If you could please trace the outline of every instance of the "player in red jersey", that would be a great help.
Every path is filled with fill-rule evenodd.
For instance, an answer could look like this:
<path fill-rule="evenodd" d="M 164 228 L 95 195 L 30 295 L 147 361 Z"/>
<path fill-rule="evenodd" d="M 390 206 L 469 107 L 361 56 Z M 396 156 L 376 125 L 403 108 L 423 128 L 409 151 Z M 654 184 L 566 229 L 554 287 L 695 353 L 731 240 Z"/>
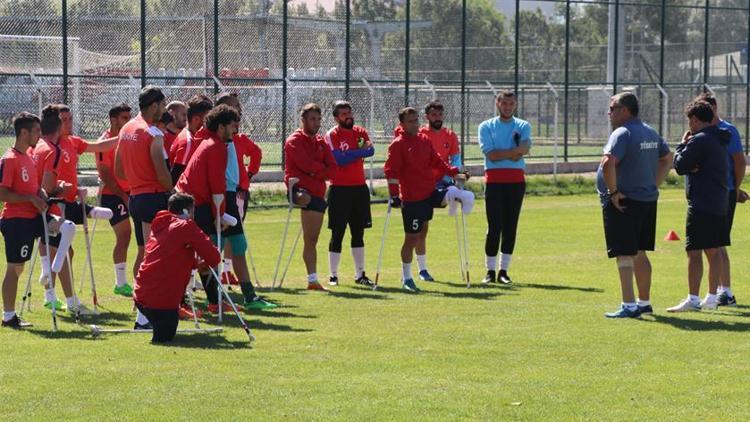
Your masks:
<path fill-rule="evenodd" d="M 164 144 L 165 150 L 169 153 L 172 145 L 181 131 L 187 126 L 187 106 L 181 101 L 172 101 L 166 106 L 167 112 L 171 115 L 172 119 L 171 122 L 166 122 L 166 130 L 163 130 L 164 134 Z M 173 164 L 172 159 L 170 155 L 169 165 L 170 163 L 170 169 Z"/>
<path fill-rule="evenodd" d="M 15 312 L 15 302 L 19 278 L 24 268 L 24 263 L 32 257 L 34 239 L 44 235 L 43 217 L 49 221 L 49 232 L 66 232 L 66 243 L 71 240 L 75 228 L 72 223 L 47 215 L 47 195 L 40 187 L 34 162 L 27 152 L 33 149 L 39 140 L 41 131 L 40 119 L 33 114 L 22 112 L 13 117 L 13 124 L 16 138 L 14 144 L 0 159 L 0 199 L 4 204 L 0 220 L 0 230 L 5 242 L 6 268 L 2 286 L 3 306 L 2 327 L 25 328 L 32 325 L 19 319 Z M 48 265 L 47 271 L 52 272 Z"/>
<path fill-rule="evenodd" d="M 100 205 L 112 211 L 113 215 L 109 222 L 115 234 L 115 245 L 112 253 L 115 273 L 115 282 L 114 293 L 120 295 L 128 297 L 132 296 L 132 286 L 128 284 L 127 269 L 127 253 L 132 233 L 128 208 L 128 197 L 130 189 L 128 181 L 115 176 L 114 169 L 115 149 L 95 154 L 98 173 L 102 184 L 99 191 Z M 101 138 L 118 137 L 121 129 L 131 118 L 131 108 L 126 104 L 122 103 L 112 107 L 109 111 L 110 128 L 103 133 Z"/>
<path fill-rule="evenodd" d="M 433 215 L 433 208 L 443 206 L 452 201 L 461 202 L 465 212 L 470 212 L 473 205 L 473 194 L 468 191 L 460 190 L 454 187 L 444 190 L 435 189 L 433 170 L 439 170 L 442 175 L 455 176 L 459 171 L 457 167 L 448 165 L 438 156 L 427 137 L 419 133 L 418 113 L 414 108 L 408 107 L 399 111 L 399 119 L 404 133 L 395 138 L 388 148 L 388 154 L 384 169 L 389 185 L 390 200 L 394 207 L 401 207 L 405 237 L 401 252 L 403 276 L 402 281 L 404 290 L 415 292 L 419 291 L 412 277 L 411 266 L 414 251 L 421 237 L 426 236 L 427 226 Z"/>
<path fill-rule="evenodd" d="M 284 181 L 289 189 L 289 178 L 298 178 L 299 182 L 293 187 L 292 197 L 294 202 L 301 207 L 301 222 L 304 242 L 303 257 L 307 272 L 308 290 L 328 290 L 320 284 L 317 277 L 316 266 L 317 256 L 316 247 L 327 203 L 324 198 L 326 191 L 326 182 L 336 167 L 336 163 L 330 149 L 318 132 L 321 126 L 321 108 L 316 104 L 310 103 L 302 107 L 301 114 L 301 127 L 287 138 L 284 145 L 285 163 L 285 172 Z"/>
<path fill-rule="evenodd" d="M 374 155 L 374 148 L 365 128 L 354 125 L 351 103 L 344 101 L 337 101 L 333 108 L 333 115 L 337 125 L 326 133 L 325 140 L 332 152 L 338 166 L 332 173 L 330 181 L 331 185 L 328 195 L 328 228 L 332 230 L 332 236 L 329 245 L 329 265 L 330 269 L 329 284 L 338 285 L 338 268 L 341 256 L 343 238 L 348 224 L 351 232 L 351 251 L 355 265 L 355 283 L 371 287 L 375 284 L 365 275 L 365 262 L 364 231 L 372 226 L 370 206 L 370 193 L 365 181 L 364 166 L 364 158 Z"/>
<path fill-rule="evenodd" d="M 172 144 L 169 153 L 172 163 L 171 172 L 173 183 L 176 183 L 203 138 L 207 136 L 206 131 L 203 127 L 205 115 L 213 108 L 213 101 L 202 93 L 191 98 L 188 102 L 187 114 L 188 124 L 178 135 Z"/>
<path fill-rule="evenodd" d="M 139 95 L 139 103 L 140 113 L 123 126 L 120 131 L 114 166 L 115 176 L 128 181 L 130 189 L 128 206 L 134 225 L 135 235 L 138 247 L 138 253 L 133 269 L 135 275 L 143 258 L 145 241 L 150 233 L 150 224 L 157 212 L 166 209 L 168 196 L 173 187 L 171 177 L 166 162 L 166 153 L 163 146 L 163 133 L 153 125 L 165 112 L 165 97 L 160 88 L 153 86 L 145 86 Z"/>

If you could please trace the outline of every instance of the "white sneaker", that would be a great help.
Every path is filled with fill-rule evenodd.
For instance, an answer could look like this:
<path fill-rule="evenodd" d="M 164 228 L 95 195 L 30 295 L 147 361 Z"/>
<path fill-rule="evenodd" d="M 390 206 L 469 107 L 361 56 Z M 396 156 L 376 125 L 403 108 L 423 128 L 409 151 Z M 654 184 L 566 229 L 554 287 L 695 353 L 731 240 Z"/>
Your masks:
<path fill-rule="evenodd" d="M 688 297 L 681 302 L 677 305 L 673 307 L 667 308 L 667 312 L 682 312 L 701 311 L 701 304 L 691 301 Z"/>
<path fill-rule="evenodd" d="M 708 310 L 716 310 L 718 307 L 718 300 L 708 301 L 710 300 L 705 299 L 700 302 L 700 305 L 701 309 Z"/>
<path fill-rule="evenodd" d="M 77 310 L 80 316 L 86 316 L 97 315 L 100 314 L 96 311 L 89 308 L 82 304 L 79 304 Z M 72 313 L 76 313 L 76 309 L 74 308 L 70 310 Z"/>

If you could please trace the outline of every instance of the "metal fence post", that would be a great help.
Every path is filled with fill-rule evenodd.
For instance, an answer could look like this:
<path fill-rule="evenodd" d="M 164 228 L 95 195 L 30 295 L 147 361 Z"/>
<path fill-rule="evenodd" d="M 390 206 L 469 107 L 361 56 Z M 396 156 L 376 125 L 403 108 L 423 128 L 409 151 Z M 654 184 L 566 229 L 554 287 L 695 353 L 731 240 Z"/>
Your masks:
<path fill-rule="evenodd" d="M 350 47 L 351 41 L 351 0 L 346 0 L 346 7 L 345 40 L 345 70 L 344 97 L 347 101 L 351 101 L 350 92 L 351 65 L 350 61 L 351 55 Z"/>
<path fill-rule="evenodd" d="M 466 113 L 466 47 L 467 35 L 466 30 L 467 0 L 462 0 L 462 21 L 461 25 L 462 29 L 461 38 L 461 84 L 460 107 L 461 122 L 460 131 L 460 146 L 461 162 L 462 166 L 465 165 L 465 154 L 466 136 L 468 121 Z"/>
<path fill-rule="evenodd" d="M 571 0 L 566 0 L 565 19 L 565 23 L 564 70 L 564 128 L 563 135 L 564 149 L 563 158 L 566 163 L 568 160 L 568 144 L 569 132 L 568 128 L 569 116 L 569 77 L 570 29 L 570 16 Z"/>
<path fill-rule="evenodd" d="M 63 91 L 63 102 L 67 104 L 68 102 L 68 86 L 69 82 L 68 63 L 68 29 L 67 0 L 62 0 L 62 69 L 63 75 L 62 79 Z"/>
<path fill-rule="evenodd" d="M 410 40 L 410 21 L 411 17 L 410 6 L 410 0 L 406 0 L 405 5 L 405 13 L 406 17 L 405 28 L 405 61 L 404 72 L 405 70 L 404 79 L 404 106 L 407 107 L 409 106 L 409 88 L 410 46 L 409 48 Z"/>
<path fill-rule="evenodd" d="M 514 92 L 518 92 L 520 73 L 520 65 L 519 61 L 520 57 L 520 43 L 519 39 L 520 27 L 520 0 L 515 0 L 515 23 L 514 46 Z"/>
<path fill-rule="evenodd" d="M 284 143 L 287 136 L 287 95 L 288 59 L 287 55 L 288 51 L 288 2 L 283 0 L 282 33 L 282 120 L 282 137 L 280 146 L 281 154 L 281 169 L 283 172 L 285 166 L 284 147 Z"/>
<path fill-rule="evenodd" d="M 140 76 L 141 83 L 141 87 L 146 86 L 146 80 L 147 82 L 146 73 L 146 33 L 147 29 L 146 25 L 146 0 L 140 0 L 140 18 L 141 22 L 140 35 L 140 58 L 141 78 Z"/>
<path fill-rule="evenodd" d="M 213 35 L 214 39 L 213 46 L 214 50 L 213 59 L 213 76 L 215 81 L 219 74 L 219 0 L 214 0 L 213 8 L 214 14 L 214 21 Z M 217 82 L 214 82 L 214 94 L 218 94 L 220 86 Z"/>

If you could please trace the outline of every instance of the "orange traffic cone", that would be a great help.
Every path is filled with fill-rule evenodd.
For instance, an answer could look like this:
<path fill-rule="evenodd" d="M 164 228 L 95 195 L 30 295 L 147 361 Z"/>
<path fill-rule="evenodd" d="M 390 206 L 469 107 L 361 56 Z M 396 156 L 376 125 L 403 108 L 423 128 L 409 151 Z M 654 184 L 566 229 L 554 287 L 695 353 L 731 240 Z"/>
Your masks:
<path fill-rule="evenodd" d="M 681 239 L 680 238 L 675 231 L 671 230 L 667 233 L 667 234 L 664 239 L 666 241 L 678 241 Z"/>

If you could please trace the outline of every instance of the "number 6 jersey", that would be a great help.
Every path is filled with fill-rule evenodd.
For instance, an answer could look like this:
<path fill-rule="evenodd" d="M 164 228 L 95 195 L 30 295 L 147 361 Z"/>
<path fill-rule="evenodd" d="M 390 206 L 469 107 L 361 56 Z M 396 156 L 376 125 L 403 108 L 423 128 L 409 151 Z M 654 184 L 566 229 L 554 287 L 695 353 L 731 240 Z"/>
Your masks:
<path fill-rule="evenodd" d="M 39 181 L 37 177 L 35 164 L 31 157 L 18 151 L 13 147 L 4 154 L 0 160 L 0 185 L 7 188 L 15 193 L 22 195 L 37 195 L 39 188 Z M 35 218 L 39 213 L 36 207 L 30 202 L 18 202 L 16 203 L 5 203 L 0 218 L 6 219 L 15 218 Z"/>

